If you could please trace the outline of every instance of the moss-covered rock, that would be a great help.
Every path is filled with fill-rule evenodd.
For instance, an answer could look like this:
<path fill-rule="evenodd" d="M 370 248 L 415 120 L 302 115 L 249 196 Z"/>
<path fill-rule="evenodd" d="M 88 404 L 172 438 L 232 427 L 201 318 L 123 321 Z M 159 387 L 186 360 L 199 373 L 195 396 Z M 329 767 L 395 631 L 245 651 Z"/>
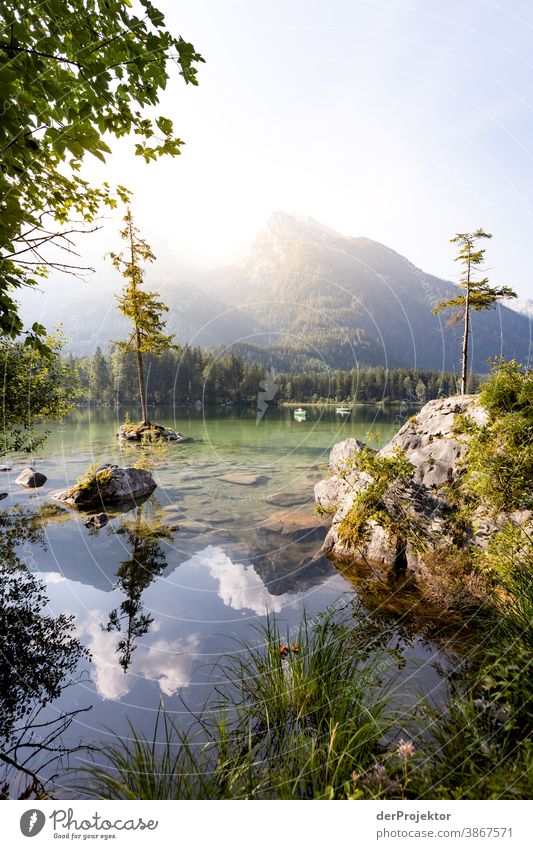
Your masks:
<path fill-rule="evenodd" d="M 183 436 L 181 433 L 157 424 L 131 423 L 126 421 L 119 429 L 117 435 L 120 441 L 126 441 L 149 442 L 160 441 L 186 443 L 193 441 L 192 437 Z"/>
<path fill-rule="evenodd" d="M 144 499 L 155 490 L 157 485 L 149 472 L 139 468 L 120 468 L 115 465 L 107 464 L 95 469 L 91 469 L 77 481 L 75 485 L 59 492 L 54 493 L 53 498 L 64 503 L 83 509 L 91 509 L 122 502 L 133 502 L 137 499 Z"/>

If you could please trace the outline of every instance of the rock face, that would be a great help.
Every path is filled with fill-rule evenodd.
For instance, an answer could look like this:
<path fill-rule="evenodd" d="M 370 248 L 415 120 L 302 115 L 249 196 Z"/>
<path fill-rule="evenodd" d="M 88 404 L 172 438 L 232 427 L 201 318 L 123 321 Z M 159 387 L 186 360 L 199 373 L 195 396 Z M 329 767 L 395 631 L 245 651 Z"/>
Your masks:
<path fill-rule="evenodd" d="M 449 518 L 453 508 L 446 488 L 460 476 L 460 464 L 467 450 L 464 438 L 457 438 L 454 432 L 455 417 L 460 413 L 481 426 L 488 421 L 488 416 L 475 397 L 465 395 L 431 401 L 406 423 L 385 447 L 377 453 L 377 457 L 390 457 L 400 448 L 414 469 L 410 478 L 393 481 L 384 493 L 383 502 L 389 515 L 415 525 L 421 542 L 429 549 L 452 541 Z M 323 546 L 324 553 L 342 560 L 366 562 L 417 571 L 420 565 L 420 556 L 409 541 L 373 521 L 368 522 L 362 539 L 355 546 L 339 537 L 339 527 L 349 511 L 356 495 L 368 487 L 373 478 L 357 469 L 357 458 L 363 445 L 352 439 L 337 444 L 332 450 L 330 460 L 331 475 L 315 485 L 315 501 L 324 512 L 332 514 L 332 523 Z M 485 548 L 491 533 L 510 519 L 525 520 L 530 516 L 509 514 L 493 517 L 485 516 L 481 510 L 467 532 L 469 543 Z"/>
<path fill-rule="evenodd" d="M 133 501 L 147 497 L 154 491 L 157 485 L 149 472 L 136 468 L 120 468 L 116 465 L 106 464 L 98 469 L 90 478 L 65 490 L 55 493 L 52 497 L 57 500 L 82 509 Z"/>
<path fill-rule="evenodd" d="M 120 441 L 141 441 L 144 439 L 151 441 L 169 441 L 183 443 L 193 442 L 192 437 L 183 436 L 181 433 L 157 424 L 143 425 L 145 424 L 128 424 L 121 425 L 117 434 Z"/>
<path fill-rule="evenodd" d="M 47 478 L 44 474 L 37 472 L 31 467 L 27 467 L 20 473 L 15 482 L 18 484 L 28 488 L 38 488 L 46 484 Z"/>

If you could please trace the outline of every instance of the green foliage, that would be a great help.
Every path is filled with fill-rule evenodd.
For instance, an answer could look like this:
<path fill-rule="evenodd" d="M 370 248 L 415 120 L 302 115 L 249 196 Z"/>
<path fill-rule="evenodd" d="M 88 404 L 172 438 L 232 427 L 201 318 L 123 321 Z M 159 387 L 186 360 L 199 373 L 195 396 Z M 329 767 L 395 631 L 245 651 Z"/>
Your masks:
<path fill-rule="evenodd" d="M 468 447 L 463 464 L 464 473 L 461 483 L 462 491 L 476 504 L 489 504 L 495 512 L 512 510 L 529 509 L 533 507 L 531 484 L 533 477 L 533 371 L 522 368 L 516 361 L 506 362 L 498 360 L 493 363 L 493 371 L 481 389 L 480 400 L 489 412 L 489 422 L 482 426 L 459 421 L 458 428 L 466 434 Z"/>
<path fill-rule="evenodd" d="M 46 0 L 37 4 L 28 0 L 5 0 L 0 3 L 0 83 L 4 103 L 0 120 L 0 143 L 2 166 L 0 173 L 0 332 L 14 337 L 24 330 L 12 291 L 24 285 L 32 285 L 51 268 L 68 271 L 73 267 L 57 259 L 58 252 L 70 249 L 70 234 L 80 232 L 93 222 L 101 207 L 115 207 L 118 199 L 127 200 L 128 192 L 120 185 L 114 192 L 108 183 L 94 188 L 81 176 L 80 167 L 87 153 L 104 162 L 110 150 L 105 138 L 135 135 L 135 153 L 149 162 L 163 155 L 179 155 L 183 142 L 175 135 L 172 120 L 152 113 L 175 67 L 187 83 L 197 84 L 196 65 L 203 60 L 191 44 L 167 31 L 162 13 L 148 0 L 105 0 L 105 4 L 84 0 Z M 45 329 L 34 323 L 29 338 L 41 340 Z"/>
<path fill-rule="evenodd" d="M 363 490 L 355 495 L 352 505 L 338 527 L 339 540 L 356 547 L 365 541 L 369 523 L 373 521 L 394 533 L 399 533 L 403 536 L 406 532 L 397 515 L 393 515 L 385 502 L 384 497 L 393 483 L 397 484 L 408 481 L 413 473 L 413 467 L 402 450 L 398 448 L 389 456 L 379 456 L 369 449 L 365 448 L 353 459 L 359 471 L 369 475 L 371 480 Z"/>
<path fill-rule="evenodd" d="M 533 420 L 533 371 L 526 369 L 515 360 L 506 361 L 501 358 L 496 358 L 491 361 L 492 369 L 492 375 L 481 384 L 480 402 L 488 411 L 493 421 L 505 414 L 516 412 L 530 420 Z"/>
<path fill-rule="evenodd" d="M 133 324 L 133 331 L 129 340 L 116 343 L 122 352 L 138 352 L 159 355 L 173 347 L 173 336 L 162 333 L 166 323 L 161 317 L 163 312 L 168 312 L 168 308 L 160 299 L 158 293 L 142 290 L 144 274 L 142 263 L 155 261 L 155 257 L 148 243 L 139 236 L 139 231 L 134 225 L 130 209 L 124 218 L 125 226 L 120 233 L 121 238 L 127 242 L 127 253 L 111 253 L 110 257 L 115 268 L 120 271 L 127 281 L 121 293 L 117 298 L 119 309 Z"/>
<path fill-rule="evenodd" d="M 101 468 L 97 462 L 93 462 L 82 475 L 78 477 L 76 485 L 72 488 L 72 492 L 82 490 L 87 500 L 91 500 L 98 495 L 102 487 L 111 480 L 112 470 L 109 468 Z"/>
<path fill-rule="evenodd" d="M 72 410 L 79 395 L 79 386 L 76 370 L 61 357 L 62 337 L 58 335 L 44 337 L 49 354 L 43 354 L 39 348 L 0 337 L 0 361 L 3 398 L 0 423 L 0 454 L 15 451 L 33 452 L 45 439 L 49 431 L 41 427 L 45 423 L 58 420 Z"/>
<path fill-rule="evenodd" d="M 257 394 L 267 368 L 262 361 L 255 361 L 238 353 L 220 355 L 208 350 L 184 346 L 178 351 L 172 349 L 157 357 L 147 353 L 142 356 L 150 372 L 150 381 L 147 390 L 149 404 L 182 404 L 204 398 L 206 405 L 228 403 L 243 406 L 257 405 Z M 381 367 L 349 369 L 337 374 L 339 402 L 380 403 L 386 395 L 390 402 L 408 405 L 420 403 L 417 396 L 406 396 L 403 384 L 407 374 L 413 382 L 424 382 L 427 400 L 456 393 L 455 375 L 439 372 L 404 368 L 386 370 Z M 115 400 L 122 403 L 130 403 L 136 400 L 137 393 L 135 356 L 117 350 L 114 354 L 95 352 L 94 356 L 75 357 L 75 362 L 80 374 L 85 400 L 99 404 L 108 404 Z M 303 403 L 332 401 L 330 372 L 309 371 L 309 361 L 302 361 L 301 367 L 295 362 L 293 371 L 287 372 L 282 369 L 276 371 L 278 391 L 271 403 L 292 402 Z M 474 374 L 471 381 L 472 389 L 477 388 L 479 378 Z M 249 356 L 259 356 L 261 352 L 255 349 Z M 286 369 L 288 363 L 279 363 Z"/>
<path fill-rule="evenodd" d="M 459 284 L 466 294 L 440 301 L 434 308 L 432 313 L 437 314 L 448 308 L 457 308 L 451 320 L 451 324 L 464 319 L 466 308 L 478 311 L 489 309 L 499 300 L 505 298 L 517 298 L 516 294 L 509 286 L 497 287 L 490 286 L 487 277 L 475 281 L 473 274 L 475 270 L 483 265 L 485 249 L 475 249 L 476 242 L 481 239 L 491 239 L 492 235 L 480 229 L 470 233 L 459 233 L 449 241 L 460 246 L 459 252 L 454 260 L 464 266 Z"/>

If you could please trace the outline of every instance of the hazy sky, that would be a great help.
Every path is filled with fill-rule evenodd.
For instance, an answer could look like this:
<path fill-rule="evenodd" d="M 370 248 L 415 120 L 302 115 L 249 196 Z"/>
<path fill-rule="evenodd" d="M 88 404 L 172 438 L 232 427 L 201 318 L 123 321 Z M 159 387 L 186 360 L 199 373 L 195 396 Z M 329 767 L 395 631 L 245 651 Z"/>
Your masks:
<path fill-rule="evenodd" d="M 271 212 L 280 209 L 309 215 L 346 234 L 367 236 L 391 246 L 429 272 L 453 279 L 457 273 L 448 239 L 454 232 L 482 227 L 495 234 L 487 252 L 493 281 L 515 285 L 522 297 L 533 296 L 529 254 L 533 240 L 532 155 L 533 123 L 533 3 L 524 0 L 367 0 L 157 0 L 170 28 L 192 42 L 207 60 L 200 70 L 198 89 L 176 80 L 164 95 L 159 112 L 174 118 L 178 134 L 187 142 L 182 156 L 147 166 L 133 155 L 131 142 L 120 143 L 106 170 L 91 164 L 89 174 L 124 183 L 135 191 L 134 207 L 140 224 L 162 260 L 186 265 L 194 259 L 216 261 L 241 253 Z M 98 278 L 107 274 L 101 258 L 116 227 L 109 222 L 104 233 L 83 247 L 88 258 L 98 260 Z"/>

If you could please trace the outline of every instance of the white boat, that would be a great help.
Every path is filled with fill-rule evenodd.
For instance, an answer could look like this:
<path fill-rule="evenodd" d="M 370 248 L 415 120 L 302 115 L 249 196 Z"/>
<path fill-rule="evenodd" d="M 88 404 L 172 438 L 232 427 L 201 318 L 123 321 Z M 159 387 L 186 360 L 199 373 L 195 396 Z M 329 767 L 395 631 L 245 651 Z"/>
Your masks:
<path fill-rule="evenodd" d="M 340 406 L 336 408 L 336 414 L 343 415 L 349 415 L 352 411 L 352 407 L 346 406 Z"/>
<path fill-rule="evenodd" d="M 302 408 L 298 407 L 294 412 L 294 419 L 297 421 L 305 421 L 306 419 L 307 411 Z"/>

